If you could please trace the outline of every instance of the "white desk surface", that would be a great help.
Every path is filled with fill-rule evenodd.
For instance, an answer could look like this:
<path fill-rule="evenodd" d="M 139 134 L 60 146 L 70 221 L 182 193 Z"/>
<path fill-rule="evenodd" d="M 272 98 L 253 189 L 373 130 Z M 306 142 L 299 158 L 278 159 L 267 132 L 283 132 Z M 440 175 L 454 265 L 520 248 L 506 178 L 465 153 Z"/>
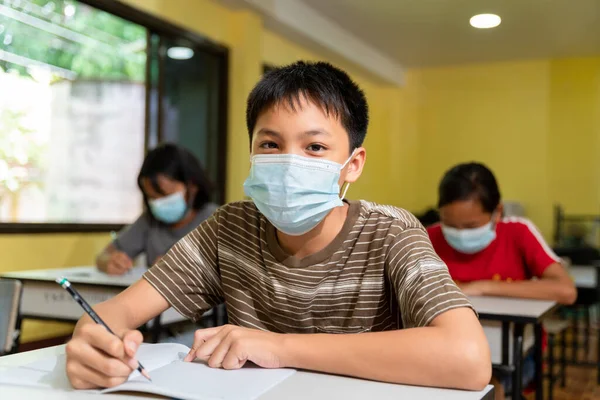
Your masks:
<path fill-rule="evenodd" d="M 25 282 L 21 304 L 21 314 L 33 317 L 56 318 L 62 320 L 70 320 L 77 321 L 84 312 L 58 284 L 53 284 L 57 278 L 66 277 L 71 283 L 75 284 L 82 295 L 92 306 L 114 296 L 119 292 L 130 286 L 140 279 L 147 268 L 143 266 L 136 266 L 124 275 L 118 276 L 111 276 L 100 271 L 94 266 L 81 266 L 79 267 L 22 271 L 2 273 L 0 277 L 5 278 L 19 279 Z M 161 324 L 167 324 L 183 321 L 187 319 L 170 307 L 161 318 Z M 204 315 L 211 315 L 211 311 Z"/>
<path fill-rule="evenodd" d="M 597 270 L 599 267 L 591 265 L 574 265 L 569 267 L 568 273 L 574 280 L 575 286 L 579 288 L 590 289 L 595 289 L 597 286 Z"/>
<path fill-rule="evenodd" d="M 534 319 L 538 318 L 554 307 L 557 303 L 553 301 L 524 299 L 486 296 L 468 296 L 475 309 L 480 314 L 488 314 L 500 316 L 512 316 L 525 317 Z"/>
<path fill-rule="evenodd" d="M 54 269 L 36 270 L 9 272 L 0 274 L 0 277 L 25 280 L 52 281 L 63 276 L 73 283 L 111 286 L 120 287 L 128 287 L 140 279 L 143 274 L 147 269 L 144 267 L 135 267 L 125 274 L 120 276 L 114 276 L 108 275 L 100 271 L 94 266 L 83 266 L 79 267 L 74 267 Z"/>
<path fill-rule="evenodd" d="M 296 400 L 303 400 L 308 398 L 312 400 L 327 399 L 354 399 L 361 400 L 374 398 L 386 400 L 406 399 L 451 400 L 479 400 L 492 389 L 492 385 L 480 392 L 471 392 L 455 390 L 428 388 L 389 384 L 317 373 L 299 371 L 260 397 L 260 400 L 273 400 L 277 399 Z M 101 399 L 105 398 L 124 399 L 135 399 L 144 398 L 143 395 L 137 396 L 111 395 L 105 394 L 100 397 L 96 394 L 86 394 L 79 392 L 55 391 L 5 385 L 0 387 L 0 397 L 4 400 L 13 400 L 43 396 L 45 400 Z M 30 363 L 42 358 L 64 354 L 64 345 L 8 356 L 0 357 L 0 371 L 13 367 Z"/>

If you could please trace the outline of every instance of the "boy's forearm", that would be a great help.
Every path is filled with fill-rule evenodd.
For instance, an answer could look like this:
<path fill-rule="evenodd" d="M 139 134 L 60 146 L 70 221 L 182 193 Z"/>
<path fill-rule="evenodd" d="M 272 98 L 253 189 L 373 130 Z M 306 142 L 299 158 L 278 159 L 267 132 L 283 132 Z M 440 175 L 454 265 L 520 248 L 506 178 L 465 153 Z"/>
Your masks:
<path fill-rule="evenodd" d="M 117 336 L 121 337 L 128 331 L 137 327 L 129 326 L 128 321 L 132 320 L 123 309 L 114 304 L 114 299 L 112 299 L 94 306 L 93 307 L 94 310 L 111 329 Z M 84 314 L 77 323 L 75 327 L 74 334 L 77 334 L 81 327 L 87 324 L 96 323 L 86 314 Z"/>
<path fill-rule="evenodd" d="M 467 338 L 454 337 L 444 330 L 436 327 L 426 327 L 394 331 L 358 334 L 332 334 L 286 335 L 285 346 L 288 357 L 284 364 L 298 368 L 351 376 L 380 381 L 426 386 L 446 387 L 473 390 L 481 390 L 489 381 L 491 363 L 481 363 L 489 349 L 482 349 Z"/>
<path fill-rule="evenodd" d="M 572 284 L 557 280 L 547 279 L 540 279 L 538 280 L 531 280 L 507 282 L 499 281 L 488 281 L 483 287 L 483 295 L 492 296 L 501 296 L 523 298 L 547 300 L 554 300 L 562 304 L 572 304 L 576 299 L 577 294 Z"/>
<path fill-rule="evenodd" d="M 126 332 L 137 328 L 166 310 L 169 306 L 165 299 L 144 279 L 141 279 L 135 283 L 124 291 L 112 298 L 99 304 L 93 306 L 94 310 L 111 329 L 116 335 L 121 336 Z M 94 323 L 89 316 L 85 315 L 78 322 L 75 329 L 75 334 L 84 325 L 90 323 Z"/>

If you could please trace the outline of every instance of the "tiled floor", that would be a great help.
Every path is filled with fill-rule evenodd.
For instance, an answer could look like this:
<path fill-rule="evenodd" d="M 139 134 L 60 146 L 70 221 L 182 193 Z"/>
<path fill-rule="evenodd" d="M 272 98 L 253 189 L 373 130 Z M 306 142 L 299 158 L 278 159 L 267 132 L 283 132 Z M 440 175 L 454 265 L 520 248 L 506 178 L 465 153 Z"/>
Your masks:
<path fill-rule="evenodd" d="M 600 385 L 597 385 L 597 369 L 594 367 L 569 366 L 567 369 L 566 383 L 565 388 L 561 388 L 558 382 L 555 383 L 553 400 L 600 400 Z M 585 358 L 590 362 L 595 362 L 596 348 L 597 341 L 595 332 L 592 332 L 590 339 L 590 348 L 588 352 L 580 348 L 579 355 L 580 360 Z M 530 394 L 524 397 L 528 400 L 533 400 L 536 394 Z M 545 391 L 547 395 L 548 380 L 545 380 Z M 560 357 L 558 347 L 556 350 L 556 359 Z M 567 356 L 569 357 L 571 353 L 569 347 L 567 347 Z M 570 332 L 567 336 L 567 343 L 570 343 Z M 581 339 L 580 343 L 583 344 Z"/>
<path fill-rule="evenodd" d="M 600 400 L 600 386 L 596 384 L 596 369 L 591 367 L 585 367 L 571 366 L 567 368 L 566 388 L 560 388 L 560 386 L 557 382 L 554 387 L 554 400 Z M 535 397 L 534 393 L 526 396 L 527 400 L 533 400 Z M 546 386 L 548 383 L 546 380 Z"/>

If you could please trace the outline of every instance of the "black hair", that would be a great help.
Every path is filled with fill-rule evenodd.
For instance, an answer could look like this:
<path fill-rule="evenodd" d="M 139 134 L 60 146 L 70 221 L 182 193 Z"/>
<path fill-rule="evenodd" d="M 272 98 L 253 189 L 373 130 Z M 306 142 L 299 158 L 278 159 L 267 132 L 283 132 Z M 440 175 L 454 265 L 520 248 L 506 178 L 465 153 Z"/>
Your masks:
<path fill-rule="evenodd" d="M 491 213 L 498 207 L 501 197 L 497 182 L 491 170 L 481 163 L 473 162 L 456 165 L 446 172 L 439 185 L 439 194 L 438 209 L 455 201 L 462 201 L 472 199 L 478 200 L 481 204 L 484 211 Z"/>
<path fill-rule="evenodd" d="M 313 102 L 322 108 L 327 115 L 332 115 L 339 119 L 349 136 L 350 152 L 361 146 L 365 138 L 368 124 L 368 105 L 363 92 L 347 73 L 325 62 L 309 62 L 299 61 L 287 66 L 275 68 L 266 73 L 250 93 L 247 102 L 246 122 L 251 143 L 253 133 L 258 117 L 269 108 L 282 103 L 287 103 L 294 112 L 303 97 Z"/>
<path fill-rule="evenodd" d="M 149 208 L 148 199 L 143 189 L 142 183 L 143 179 L 148 179 L 153 189 L 159 193 L 164 194 L 158 183 L 157 179 L 158 175 L 163 175 L 169 178 L 183 183 L 187 185 L 191 184 L 195 184 L 198 190 L 195 197 L 190 204 L 193 209 L 198 210 L 211 200 L 213 186 L 197 158 L 188 150 L 173 144 L 166 143 L 160 145 L 148 152 L 144 160 L 137 179 L 138 185 L 143 194 L 144 202 L 148 210 Z"/>

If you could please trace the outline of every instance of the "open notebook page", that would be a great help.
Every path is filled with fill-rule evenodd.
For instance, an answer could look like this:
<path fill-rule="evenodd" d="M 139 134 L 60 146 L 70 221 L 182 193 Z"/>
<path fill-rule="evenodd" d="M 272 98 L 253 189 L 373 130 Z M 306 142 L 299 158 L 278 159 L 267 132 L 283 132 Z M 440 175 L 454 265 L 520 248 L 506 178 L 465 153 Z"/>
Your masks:
<path fill-rule="evenodd" d="M 149 382 L 135 370 L 127 382 L 114 388 L 91 392 L 111 393 L 121 391 L 133 391 L 150 393 L 187 400 L 248 400 L 255 399 L 293 374 L 296 370 L 286 369 L 265 369 L 249 366 L 238 370 L 230 371 L 210 368 L 201 362 L 185 363 L 182 360 L 189 351 L 189 347 L 179 344 L 143 344 L 136 355 L 152 376 L 153 382 Z M 0 384 L 41 387 L 58 390 L 73 390 L 66 376 L 65 355 L 45 359 L 4 371 L 0 375 Z"/>
<path fill-rule="evenodd" d="M 63 390 L 73 390 L 66 376 L 66 358 L 64 354 L 57 357 L 50 357 L 38 360 L 32 363 L 9 369 L 0 373 L 0 384 L 5 384 Z M 178 344 L 160 344 L 152 345 L 143 343 L 137 353 L 138 358 L 149 371 L 165 366 L 173 361 L 181 359 L 180 353 L 188 354 L 189 348 L 186 346 Z M 130 379 L 134 379 L 140 376 L 139 372 L 135 371 L 131 374 Z"/>
<path fill-rule="evenodd" d="M 137 391 L 150 393 L 187 400 L 254 400 L 293 374 L 296 370 L 286 369 L 265 369 L 254 366 L 247 366 L 238 370 L 227 370 L 211 368 L 201 362 L 194 362 L 190 363 L 177 360 L 163 367 L 150 371 L 152 382 L 147 381 L 144 377 L 139 376 L 117 387 L 104 390 L 103 393 L 110 393 L 120 391 Z M 181 354 L 182 359 L 186 354 Z"/>

